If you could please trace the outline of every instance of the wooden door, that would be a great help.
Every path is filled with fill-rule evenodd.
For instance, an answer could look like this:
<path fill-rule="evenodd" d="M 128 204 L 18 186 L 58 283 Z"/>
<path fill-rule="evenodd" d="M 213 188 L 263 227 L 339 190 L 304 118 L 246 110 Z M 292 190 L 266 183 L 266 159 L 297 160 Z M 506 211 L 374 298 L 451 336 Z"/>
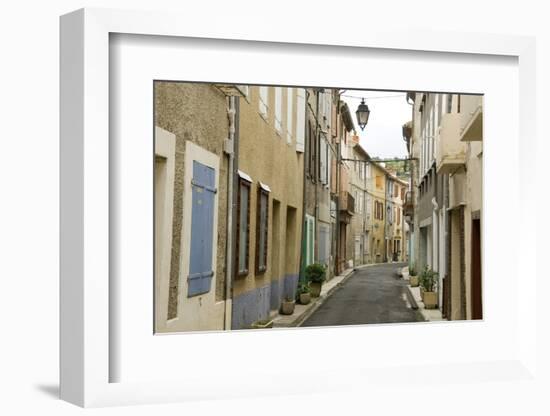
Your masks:
<path fill-rule="evenodd" d="M 472 319 L 482 319 L 482 282 L 481 259 L 481 237 L 480 220 L 477 219 L 472 220 L 471 263 L 471 274 L 472 282 L 471 286 L 472 308 Z"/>

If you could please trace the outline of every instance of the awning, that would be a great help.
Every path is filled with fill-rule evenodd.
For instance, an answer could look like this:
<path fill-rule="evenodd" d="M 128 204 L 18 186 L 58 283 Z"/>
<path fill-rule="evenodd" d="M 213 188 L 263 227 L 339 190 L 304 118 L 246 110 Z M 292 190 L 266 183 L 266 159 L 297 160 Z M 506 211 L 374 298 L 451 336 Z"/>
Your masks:
<path fill-rule="evenodd" d="M 237 172 L 240 178 L 245 180 L 251 183 L 252 183 L 252 179 L 249 175 L 244 172 L 240 170 L 237 170 Z"/>
<path fill-rule="evenodd" d="M 271 190 L 269 186 L 265 184 L 260 181 L 259 184 L 261 189 L 265 190 L 267 192 L 271 192 Z"/>

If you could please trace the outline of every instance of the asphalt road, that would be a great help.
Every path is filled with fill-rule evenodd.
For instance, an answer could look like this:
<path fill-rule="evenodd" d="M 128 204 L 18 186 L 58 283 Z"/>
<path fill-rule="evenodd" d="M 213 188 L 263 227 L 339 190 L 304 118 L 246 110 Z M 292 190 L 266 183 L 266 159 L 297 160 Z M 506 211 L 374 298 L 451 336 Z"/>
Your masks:
<path fill-rule="evenodd" d="M 406 282 L 395 274 L 397 269 L 406 265 L 402 263 L 390 263 L 371 266 L 358 270 L 317 309 L 301 326 L 326 326 L 383 323 L 398 323 L 423 321 L 421 314 L 410 308 L 406 296 Z"/>

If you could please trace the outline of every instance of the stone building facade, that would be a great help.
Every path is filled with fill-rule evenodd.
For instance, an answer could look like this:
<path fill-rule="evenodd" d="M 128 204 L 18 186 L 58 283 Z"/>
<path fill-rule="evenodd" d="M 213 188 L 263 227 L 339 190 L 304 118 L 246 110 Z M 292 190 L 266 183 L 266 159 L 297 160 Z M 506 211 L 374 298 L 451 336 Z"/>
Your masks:
<path fill-rule="evenodd" d="M 272 312 L 277 312 L 284 297 L 294 299 L 299 274 L 300 248 L 302 234 L 305 125 L 306 89 L 277 87 L 250 86 L 245 97 L 240 99 L 239 113 L 237 205 L 235 264 L 233 287 L 232 329 L 248 328 L 254 322 L 267 319 Z"/>

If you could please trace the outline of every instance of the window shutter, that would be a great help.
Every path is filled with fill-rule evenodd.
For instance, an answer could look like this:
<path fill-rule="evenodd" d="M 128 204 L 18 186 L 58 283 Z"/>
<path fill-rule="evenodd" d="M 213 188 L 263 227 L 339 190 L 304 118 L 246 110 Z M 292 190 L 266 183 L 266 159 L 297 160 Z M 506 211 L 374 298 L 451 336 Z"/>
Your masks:
<path fill-rule="evenodd" d="M 326 185 L 327 181 L 327 171 L 326 167 L 327 163 L 327 145 L 325 140 L 321 138 L 320 145 L 321 143 L 320 154 L 320 179 L 321 183 Z"/>
<path fill-rule="evenodd" d="M 294 102 L 294 88 L 288 88 L 287 91 L 287 143 L 290 144 L 292 143 L 293 129 L 293 122 L 294 110 L 293 106 Z"/>
<path fill-rule="evenodd" d="M 330 145 L 327 144 L 327 162 L 326 160 L 327 168 L 327 187 L 330 187 L 333 179 L 332 176 L 332 156 L 331 149 Z"/>
<path fill-rule="evenodd" d="M 323 92 L 319 92 L 318 97 L 318 114 L 319 118 L 322 118 L 324 117 L 325 111 L 325 102 L 326 104 L 325 97 L 325 93 Z M 321 123 L 321 120 L 319 119 L 319 123 Z"/>
<path fill-rule="evenodd" d="M 306 122 L 305 121 L 305 89 L 301 88 L 297 89 L 296 112 L 297 117 L 296 126 L 296 152 L 304 152 Z"/>
<path fill-rule="evenodd" d="M 192 210 L 190 252 L 190 261 L 188 281 L 188 297 L 206 293 L 210 291 L 212 278 L 214 274 L 212 265 L 213 247 L 213 239 L 214 207 L 216 190 L 215 185 L 215 170 L 194 160 L 193 163 L 192 196 Z"/>
<path fill-rule="evenodd" d="M 280 87 L 275 87 L 275 128 L 278 132 L 282 133 L 282 88 Z"/>
<path fill-rule="evenodd" d="M 268 87 L 262 86 L 263 87 L 259 87 L 259 110 L 261 115 L 267 118 L 268 112 Z"/>
<path fill-rule="evenodd" d="M 331 118 L 331 109 L 332 99 L 331 97 L 332 95 L 330 90 L 327 90 L 324 95 L 325 103 L 325 108 L 324 115 L 326 124 L 329 128 L 330 130 Z"/>

